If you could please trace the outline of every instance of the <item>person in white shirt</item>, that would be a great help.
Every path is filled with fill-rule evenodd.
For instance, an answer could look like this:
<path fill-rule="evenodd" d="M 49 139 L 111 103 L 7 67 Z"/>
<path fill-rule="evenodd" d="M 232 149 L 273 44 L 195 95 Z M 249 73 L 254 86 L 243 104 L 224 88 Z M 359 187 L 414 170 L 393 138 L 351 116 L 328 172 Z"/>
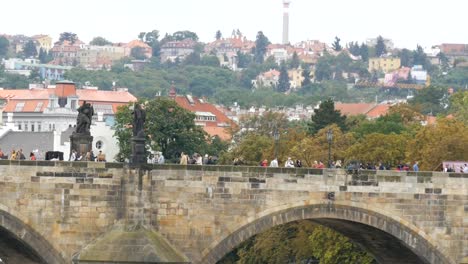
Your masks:
<path fill-rule="evenodd" d="M 273 159 L 270 163 L 270 167 L 278 167 L 278 162 L 276 157 L 275 159 Z"/>
<path fill-rule="evenodd" d="M 466 164 L 464 164 L 463 171 L 463 173 L 468 173 L 468 165 Z"/>
<path fill-rule="evenodd" d="M 292 157 L 288 157 L 288 159 L 285 163 L 285 167 L 290 168 L 294 168 L 294 161 L 290 158 Z"/>
<path fill-rule="evenodd" d="M 159 164 L 163 164 L 165 163 L 165 159 L 162 153 L 163 152 L 159 152 L 159 156 L 157 162 Z"/>
<path fill-rule="evenodd" d="M 70 156 L 69 161 L 75 161 L 77 159 L 76 155 L 76 151 L 74 150 L 72 150 L 72 152 Z"/>

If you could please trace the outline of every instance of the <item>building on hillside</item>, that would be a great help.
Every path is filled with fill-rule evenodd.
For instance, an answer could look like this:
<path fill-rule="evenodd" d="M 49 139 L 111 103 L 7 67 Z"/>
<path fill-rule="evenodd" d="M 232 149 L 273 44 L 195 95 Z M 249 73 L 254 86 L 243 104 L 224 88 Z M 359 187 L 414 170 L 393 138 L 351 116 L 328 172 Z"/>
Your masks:
<path fill-rule="evenodd" d="M 51 64 L 67 66 L 74 66 L 78 65 L 78 53 L 84 44 L 83 42 L 78 40 L 73 43 L 66 41 L 60 42 L 56 42 L 51 50 L 52 55 L 54 59 Z"/>
<path fill-rule="evenodd" d="M 439 46 L 441 52 L 445 54 L 448 58 L 451 64 L 452 63 L 453 64 L 457 58 L 468 60 L 468 44 L 456 44 L 444 43 Z"/>
<path fill-rule="evenodd" d="M 430 78 L 426 70 L 423 69 L 422 65 L 414 65 L 411 69 L 411 77 L 412 79 L 416 84 L 420 84 L 428 86 L 430 83 Z"/>
<path fill-rule="evenodd" d="M 152 56 L 152 49 L 149 45 L 144 42 L 140 40 L 134 40 L 124 45 L 125 51 L 125 56 L 130 56 L 131 54 L 131 50 L 134 48 L 138 47 L 143 49 L 143 52 L 146 58 L 151 58 Z"/>
<path fill-rule="evenodd" d="M 35 35 L 31 37 L 37 44 L 37 50 L 38 54 L 41 47 L 44 51 L 48 52 L 52 47 L 52 38 L 48 35 L 44 35 L 40 34 L 42 35 Z"/>
<path fill-rule="evenodd" d="M 259 74 L 255 80 L 252 80 L 252 85 L 254 88 L 267 87 L 275 87 L 278 85 L 280 73 L 278 70 L 272 69 L 268 71 L 260 74 Z"/>
<path fill-rule="evenodd" d="M 166 62 L 167 60 L 174 61 L 178 58 L 181 60 L 185 59 L 185 57 L 194 52 L 195 47 L 196 43 L 195 41 L 189 38 L 188 38 L 181 41 L 171 41 L 166 43 L 161 46 L 161 60 L 162 62 Z"/>
<path fill-rule="evenodd" d="M 229 38 L 222 38 L 206 44 L 205 49 L 205 53 L 210 54 L 214 53 L 221 61 L 221 65 L 229 67 L 233 70 L 237 70 L 238 64 L 237 52 L 244 53 L 250 53 L 252 49 L 255 45 L 255 42 L 248 40 L 240 34 L 239 35 L 234 31 L 232 36 Z M 227 57 L 227 60 L 224 58 Z"/>
<path fill-rule="evenodd" d="M 108 45 L 102 46 L 90 45 L 86 45 L 78 51 L 78 65 L 86 69 L 94 70 L 95 69 L 111 69 L 112 63 L 126 56 L 126 47 L 120 46 Z"/>
<path fill-rule="evenodd" d="M 369 59 L 368 68 L 369 72 L 377 71 L 381 71 L 385 73 L 388 73 L 395 70 L 399 69 L 401 66 L 401 62 L 400 58 L 396 57 L 375 57 Z"/>
<path fill-rule="evenodd" d="M 308 40 L 306 41 L 302 41 L 298 43 L 297 43 L 293 46 L 297 48 L 301 48 L 308 54 L 313 54 L 317 55 L 322 56 L 325 51 L 328 51 L 332 49 L 325 43 L 321 42 L 317 40 Z"/>
<path fill-rule="evenodd" d="M 0 129 L 0 138 L 10 131 L 23 132 L 48 132 L 61 133 L 75 126 L 78 113 L 77 108 L 85 101 L 92 104 L 94 108 L 95 114 L 93 118 L 93 122 L 100 118 L 102 123 L 99 129 L 94 131 L 91 128 L 91 134 L 94 138 L 93 146 L 95 146 L 99 149 L 105 146 L 107 151 L 116 152 L 116 144 L 112 143 L 113 133 L 111 127 L 114 122 L 114 116 L 118 107 L 138 100 L 125 89 L 120 89 L 116 91 L 103 91 L 96 88 L 86 89 L 76 89 L 75 83 L 64 81 L 56 84 L 47 88 L 33 89 L 6 89 L 0 90 L 0 99 L 2 107 L 2 115 L 3 125 Z M 103 127 L 106 124 L 108 128 Z"/>
<path fill-rule="evenodd" d="M 41 64 L 38 60 L 32 59 L 27 59 L 23 60 L 14 58 L 14 59 L 5 60 L 4 63 L 6 72 L 24 75 L 29 76 L 32 70 L 37 70 L 41 79 L 50 80 L 56 80 L 58 81 L 63 80 L 65 72 L 73 68 L 74 67 L 68 66 L 63 66 L 51 64 Z"/>
<path fill-rule="evenodd" d="M 303 82 L 305 78 L 302 75 L 303 71 L 302 68 L 296 68 L 298 69 L 294 69 L 288 70 L 288 76 L 290 81 L 290 85 L 291 89 L 297 89 L 301 87 L 302 87 L 302 82 Z"/>
<path fill-rule="evenodd" d="M 195 114 L 196 115 L 195 120 L 196 125 L 203 127 L 203 130 L 211 136 L 217 136 L 223 140 L 230 140 L 231 138 L 230 134 L 228 133 L 228 129 L 234 126 L 234 122 L 230 119 L 219 109 L 214 105 L 208 102 L 204 99 L 195 97 L 190 95 L 181 96 L 176 94 L 175 87 L 171 88 L 170 96 L 179 106 Z"/>

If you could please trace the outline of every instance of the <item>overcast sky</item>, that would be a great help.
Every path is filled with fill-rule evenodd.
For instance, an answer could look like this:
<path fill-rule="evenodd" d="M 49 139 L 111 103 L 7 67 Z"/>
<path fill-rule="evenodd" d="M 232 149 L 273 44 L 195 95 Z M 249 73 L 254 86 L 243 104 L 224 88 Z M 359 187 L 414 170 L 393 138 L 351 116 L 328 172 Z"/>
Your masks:
<path fill-rule="evenodd" d="M 127 42 L 136 38 L 139 32 L 157 29 L 163 34 L 181 30 L 195 31 L 203 42 L 213 41 L 216 30 L 220 30 L 226 38 L 235 29 L 239 29 L 248 38 L 254 40 L 257 32 L 262 30 L 272 43 L 281 43 L 282 25 L 282 0 L 134 0 L 12 0 L 2 2 L 0 16 L 0 33 L 33 35 L 38 34 L 50 34 L 55 41 L 61 32 L 68 31 L 75 32 L 82 41 L 89 42 L 94 36 L 102 36 L 113 42 Z M 290 39 L 291 43 L 309 39 L 316 39 L 330 44 L 336 35 L 342 39 L 342 44 L 351 41 L 363 42 L 366 38 L 380 36 L 392 39 L 397 47 L 405 47 L 413 49 L 419 44 L 425 47 L 442 43 L 468 43 L 467 0 L 394 0 L 390 1 L 376 0 L 292 0 L 290 7 Z"/>

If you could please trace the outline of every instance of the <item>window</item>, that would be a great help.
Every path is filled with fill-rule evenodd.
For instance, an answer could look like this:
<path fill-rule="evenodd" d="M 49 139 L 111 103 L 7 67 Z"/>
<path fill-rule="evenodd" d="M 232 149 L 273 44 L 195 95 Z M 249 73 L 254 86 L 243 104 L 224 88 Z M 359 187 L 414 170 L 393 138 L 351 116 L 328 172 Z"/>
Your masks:
<path fill-rule="evenodd" d="M 31 124 L 31 131 L 34 132 L 35 130 L 35 125 L 33 124 Z"/>
<path fill-rule="evenodd" d="M 18 102 L 16 105 L 14 112 L 22 112 L 25 105 L 25 102 Z"/>
<path fill-rule="evenodd" d="M 18 129 L 21 130 L 22 130 L 22 124 L 20 123 L 18 123 Z"/>
<path fill-rule="evenodd" d="M 41 108 L 42 110 L 43 102 L 39 102 L 36 106 L 35 110 L 33 111 L 36 112 L 40 112 Z"/>
<path fill-rule="evenodd" d="M 41 132 L 41 123 L 39 123 L 38 126 L 37 131 L 40 132 Z"/>
<path fill-rule="evenodd" d="M 25 123 L 24 125 L 24 129 L 25 131 L 29 131 L 28 128 L 28 123 Z"/>

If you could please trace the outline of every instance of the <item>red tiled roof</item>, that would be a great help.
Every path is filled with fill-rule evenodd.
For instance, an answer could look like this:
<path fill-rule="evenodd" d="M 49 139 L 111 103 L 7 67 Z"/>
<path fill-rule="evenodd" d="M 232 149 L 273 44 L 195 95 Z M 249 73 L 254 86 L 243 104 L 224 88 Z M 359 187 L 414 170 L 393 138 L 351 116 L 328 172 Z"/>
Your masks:
<path fill-rule="evenodd" d="M 226 127 L 207 126 L 206 126 L 202 128 L 204 129 L 203 130 L 211 136 L 217 136 L 222 140 L 226 141 L 231 139 L 231 137 L 229 133 L 227 133 L 226 128 Z"/>
<path fill-rule="evenodd" d="M 369 112 L 375 105 L 376 104 L 368 103 L 335 103 L 335 108 L 336 110 L 340 110 L 342 114 L 347 115 L 354 115 L 365 114 Z"/>
<path fill-rule="evenodd" d="M 390 106 L 389 104 L 380 104 L 371 109 L 370 111 L 366 113 L 367 117 L 372 118 L 378 118 L 378 117 L 386 115 L 388 113 Z"/>
<path fill-rule="evenodd" d="M 14 112 L 18 103 L 22 102 L 26 103 L 20 112 L 34 112 L 41 101 L 43 104 L 41 108 L 38 112 L 42 112 L 48 106 L 49 96 L 55 94 L 55 88 L 51 89 L 32 89 L 4 90 L 0 90 L 0 98 L 7 100 L 4 110 L 6 112 Z M 113 91 L 91 90 L 84 90 L 78 89 L 76 92 L 80 102 L 86 101 L 95 104 L 111 104 L 115 114 L 117 110 L 117 107 L 137 100 L 138 99 L 127 91 Z"/>

